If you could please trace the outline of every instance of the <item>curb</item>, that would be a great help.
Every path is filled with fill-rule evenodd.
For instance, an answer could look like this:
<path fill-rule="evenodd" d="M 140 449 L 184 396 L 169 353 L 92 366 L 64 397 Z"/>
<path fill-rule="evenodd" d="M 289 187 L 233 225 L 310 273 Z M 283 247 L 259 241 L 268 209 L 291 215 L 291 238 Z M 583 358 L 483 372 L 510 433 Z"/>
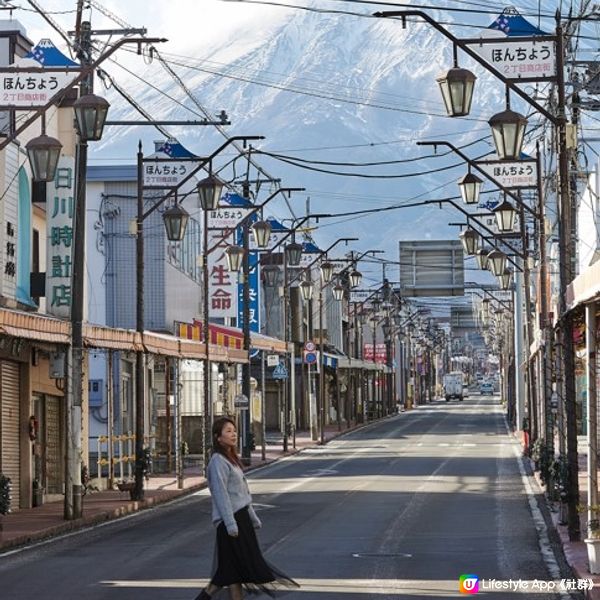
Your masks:
<path fill-rule="evenodd" d="M 152 497 L 139 501 L 130 501 L 114 509 L 91 516 L 85 516 L 72 521 L 66 521 L 58 525 L 3 541 L 0 533 L 0 553 L 12 549 L 34 542 L 44 541 L 62 534 L 78 531 L 103 523 L 114 520 L 182 498 L 206 487 L 207 483 L 201 483 L 189 487 L 169 497 Z"/>
<path fill-rule="evenodd" d="M 80 531 L 90 527 L 111 521 L 183 498 L 207 487 L 207 481 L 191 486 L 183 490 L 179 490 L 171 496 L 153 497 L 147 498 L 141 501 L 129 501 L 112 510 L 107 511 L 91 516 L 81 518 L 71 521 L 65 521 L 57 525 L 35 532 L 28 533 L 2 542 L 2 536 L 0 530 L 0 554 L 6 551 L 25 546 L 32 543 L 45 541 L 60 535 Z M 302 448 L 288 449 L 288 452 L 270 459 L 261 460 L 255 464 L 244 469 L 244 472 L 251 472 L 258 469 L 293 455 L 300 454 L 304 449 L 317 448 L 328 443 L 333 440 L 346 434 L 398 415 L 390 415 L 374 421 L 359 424 L 340 432 L 336 431 L 330 438 L 325 440 L 323 445 L 319 439 Z"/>

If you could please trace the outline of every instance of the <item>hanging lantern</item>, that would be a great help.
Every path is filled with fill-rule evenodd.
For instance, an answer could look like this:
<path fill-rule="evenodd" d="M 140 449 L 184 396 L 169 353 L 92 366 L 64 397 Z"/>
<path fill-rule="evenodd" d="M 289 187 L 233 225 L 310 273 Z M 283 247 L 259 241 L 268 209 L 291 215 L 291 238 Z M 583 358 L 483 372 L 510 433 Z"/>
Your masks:
<path fill-rule="evenodd" d="M 362 273 L 355 269 L 354 269 L 350 272 L 349 277 L 350 287 L 352 288 L 359 287 L 362 280 Z"/>
<path fill-rule="evenodd" d="M 285 246 L 285 252 L 288 266 L 295 267 L 299 266 L 302 258 L 302 252 L 303 248 L 302 245 L 295 242 L 293 242 Z"/>
<path fill-rule="evenodd" d="M 504 253 L 498 250 L 492 250 L 488 255 L 488 268 L 492 273 L 494 275 L 498 277 L 503 273 L 506 267 L 507 257 Z"/>
<path fill-rule="evenodd" d="M 257 247 L 263 249 L 268 247 L 271 231 L 271 226 L 270 222 L 261 220 L 253 223 L 251 227 L 254 238 L 255 243 Z"/>
<path fill-rule="evenodd" d="M 475 254 L 476 260 L 479 268 L 483 270 L 487 270 L 489 249 L 482 248 L 477 250 Z"/>
<path fill-rule="evenodd" d="M 176 203 L 164 211 L 163 216 L 167 239 L 172 242 L 181 242 L 184 238 L 186 229 L 189 219 L 189 215 L 186 210 L 177 203 Z"/>
<path fill-rule="evenodd" d="M 228 266 L 228 270 L 232 272 L 238 272 L 241 270 L 243 255 L 244 257 L 244 249 L 238 246 L 230 245 L 225 250 L 226 258 Z"/>
<path fill-rule="evenodd" d="M 279 278 L 279 274 L 280 270 L 276 265 L 267 265 L 261 268 L 261 272 L 264 279 L 264 283 L 266 287 L 272 288 L 276 286 L 278 282 Z"/>
<path fill-rule="evenodd" d="M 301 295 L 304 301 L 308 301 L 311 300 L 313 294 L 314 284 L 310 281 L 302 281 L 299 286 L 301 291 Z"/>
<path fill-rule="evenodd" d="M 519 160 L 520 158 L 527 121 L 527 119 L 522 115 L 508 109 L 493 116 L 489 121 L 492 132 L 497 154 L 500 160 Z"/>
<path fill-rule="evenodd" d="M 469 171 L 469 172 L 458 181 L 458 185 L 460 190 L 463 201 L 466 204 L 478 204 L 482 184 L 482 180 L 476 175 Z"/>
<path fill-rule="evenodd" d="M 493 213 L 495 214 L 498 230 L 503 233 L 513 231 L 516 217 L 516 211 L 512 204 L 505 199 L 503 202 L 493 209 Z"/>
<path fill-rule="evenodd" d="M 455 117 L 468 115 L 470 111 L 472 101 L 474 84 L 477 77 L 471 71 L 455 66 L 437 78 L 440 88 L 445 106 L 448 116 Z"/>
<path fill-rule="evenodd" d="M 321 275 L 322 280 L 324 284 L 331 282 L 334 272 L 334 264 L 328 261 L 326 261 L 321 263 L 320 267 Z"/>
<path fill-rule="evenodd" d="M 58 161 L 60 157 L 62 146 L 61 142 L 57 139 L 45 134 L 39 136 L 30 140 L 26 145 L 26 149 L 31 167 L 33 180 L 37 182 L 49 182 L 54 180 Z"/>
<path fill-rule="evenodd" d="M 344 286 L 340 285 L 335 285 L 332 290 L 333 296 L 336 301 L 342 301 L 344 296 L 345 290 Z"/>
<path fill-rule="evenodd" d="M 197 183 L 197 189 L 200 199 L 200 205 L 203 210 L 214 210 L 218 207 L 224 184 L 224 182 L 212 174 Z"/>
<path fill-rule="evenodd" d="M 463 245 L 464 251 L 466 255 L 471 256 L 475 255 L 477 251 L 480 247 L 482 242 L 481 237 L 478 232 L 471 228 L 469 228 L 460 233 L 461 241 Z"/>
<path fill-rule="evenodd" d="M 506 268 L 498 278 L 499 284 L 502 290 L 510 290 L 512 283 L 512 272 Z"/>
<path fill-rule="evenodd" d="M 77 129 L 81 141 L 97 141 L 101 139 L 109 107 L 109 103 L 103 98 L 94 94 L 87 94 L 74 101 L 73 108 L 75 113 Z"/>

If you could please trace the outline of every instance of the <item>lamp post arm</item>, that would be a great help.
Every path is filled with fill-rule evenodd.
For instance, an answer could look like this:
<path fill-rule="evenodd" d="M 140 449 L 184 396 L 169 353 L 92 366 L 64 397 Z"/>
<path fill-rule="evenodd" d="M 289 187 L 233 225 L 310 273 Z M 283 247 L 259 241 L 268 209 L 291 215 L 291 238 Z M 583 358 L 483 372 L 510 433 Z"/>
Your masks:
<path fill-rule="evenodd" d="M 307 265 L 303 270 L 308 270 L 319 260 L 331 250 L 339 243 L 341 242 L 358 241 L 359 238 L 339 238 L 326 249 L 319 252 L 316 258 Z M 290 281 L 289 284 L 290 285 L 297 281 L 300 278 L 301 274 L 300 274 Z"/>
<path fill-rule="evenodd" d="M 170 189 L 169 192 L 157 200 L 154 205 L 147 210 L 143 215 L 143 219 L 145 219 L 157 209 L 162 203 L 175 194 L 175 193 L 181 186 L 187 182 L 199 171 L 203 168 L 227 147 L 231 144 L 237 141 L 251 141 L 264 139 L 264 136 L 233 136 L 224 143 L 207 157 L 200 158 L 200 164 L 196 167 L 183 179 L 178 184 L 178 185 Z"/>
<path fill-rule="evenodd" d="M 439 204 L 446 203 L 450 204 L 459 211 L 467 217 L 467 221 L 472 220 L 488 233 L 491 237 L 495 239 L 496 234 L 483 223 L 477 219 L 472 216 L 469 212 L 465 210 L 457 203 L 450 199 L 445 199 L 441 200 L 429 200 L 424 202 L 424 204 Z M 525 255 L 519 251 L 513 246 L 509 242 L 503 241 L 516 255 L 525 260 Z"/>
<path fill-rule="evenodd" d="M 530 207 L 520 199 L 520 197 L 509 189 L 503 186 L 483 169 L 473 160 L 466 155 L 459 149 L 451 143 L 443 140 L 436 140 L 434 141 L 419 141 L 415 143 L 420 146 L 446 146 L 464 160 L 467 164 L 475 169 L 505 194 L 511 197 L 516 204 L 524 208 L 538 220 L 540 217 L 539 213 Z"/>
<path fill-rule="evenodd" d="M 443 35 L 450 40 L 464 52 L 493 75 L 504 83 L 507 87 L 524 100 L 532 107 L 556 126 L 560 126 L 561 120 L 553 115 L 549 111 L 539 104 L 509 79 L 504 76 L 501 72 L 489 64 L 474 51 L 463 41 L 456 37 L 445 28 L 426 13 L 416 10 L 407 10 L 405 11 L 386 11 L 373 13 L 373 16 L 385 18 L 392 17 L 401 17 L 404 26 L 406 22 L 406 17 L 420 17 Z M 558 36 L 551 36 L 555 38 Z"/>
<path fill-rule="evenodd" d="M 293 221 L 297 222 L 293 227 L 289 229 L 283 237 L 271 248 L 264 252 L 263 256 L 270 254 L 274 250 L 283 244 L 290 236 L 294 234 L 296 230 L 300 227 L 308 220 L 312 218 L 327 218 L 332 217 L 335 215 L 327 214 L 313 214 L 300 218 Z M 262 264 L 262 256 L 255 265 L 255 267 Z"/>
<path fill-rule="evenodd" d="M 472 287 L 468 287 L 465 283 L 465 287 L 472 293 L 475 293 L 478 297 L 484 298 L 476 290 L 481 290 L 484 294 L 500 304 L 507 310 L 512 310 L 512 307 L 506 303 L 501 299 L 496 297 L 490 292 L 484 288 L 478 285 Z"/>
<path fill-rule="evenodd" d="M 167 38 L 122 38 L 116 42 L 113 46 L 100 56 L 91 64 L 81 68 L 77 76 L 66 86 L 53 95 L 45 105 L 37 110 L 9 135 L 0 142 L 0 151 L 6 147 L 13 141 L 39 117 L 47 111 L 50 107 L 61 99 L 66 93 L 77 85 L 84 79 L 94 72 L 97 67 L 114 53 L 118 49 L 126 43 L 134 43 L 141 44 L 166 42 Z M 40 68 L 40 71 L 47 71 L 47 69 Z M 36 69 L 27 69 L 28 72 Z M 8 69 L 0 69 L 5 72 Z"/>
<path fill-rule="evenodd" d="M 220 247 L 222 241 L 239 227 L 244 226 L 253 215 L 260 211 L 260 210 L 280 193 L 287 192 L 302 191 L 306 188 L 279 188 L 259 205 L 253 206 L 250 212 L 234 227 L 222 230 L 221 240 L 216 244 L 210 247 L 207 251 L 207 255 L 211 253 Z"/>

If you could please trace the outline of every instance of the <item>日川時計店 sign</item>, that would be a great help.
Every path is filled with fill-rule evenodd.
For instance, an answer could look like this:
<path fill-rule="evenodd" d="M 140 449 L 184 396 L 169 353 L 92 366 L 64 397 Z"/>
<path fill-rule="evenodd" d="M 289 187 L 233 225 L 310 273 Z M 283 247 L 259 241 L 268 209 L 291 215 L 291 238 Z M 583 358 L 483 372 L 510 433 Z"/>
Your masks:
<path fill-rule="evenodd" d="M 24 108 L 43 107 L 50 101 L 52 97 L 62 90 L 68 87 L 80 73 L 79 69 L 56 69 L 46 68 L 21 70 L 12 68 L 0 69 L 0 108 Z"/>
<path fill-rule="evenodd" d="M 556 63 L 555 36 L 538 36 L 527 38 L 488 38 L 466 39 L 462 41 L 505 77 L 510 80 L 530 81 L 551 80 L 555 78 L 557 72 Z"/>

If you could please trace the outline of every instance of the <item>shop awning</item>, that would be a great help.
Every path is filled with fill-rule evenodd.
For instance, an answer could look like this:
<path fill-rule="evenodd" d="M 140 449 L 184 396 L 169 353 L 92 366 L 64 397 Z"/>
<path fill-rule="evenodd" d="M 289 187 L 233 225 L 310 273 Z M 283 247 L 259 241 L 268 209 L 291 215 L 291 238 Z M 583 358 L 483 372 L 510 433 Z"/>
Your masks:
<path fill-rule="evenodd" d="M 567 286 L 566 297 L 567 310 L 571 310 L 579 305 L 592 300 L 600 296 L 600 260 L 587 268 Z"/>
<path fill-rule="evenodd" d="M 143 349 L 140 337 L 138 333 L 132 330 L 111 328 L 95 325 L 85 324 L 83 330 L 84 344 L 89 347 L 105 348 L 122 351 L 135 351 Z"/>
<path fill-rule="evenodd" d="M 342 356 L 338 358 L 338 369 L 365 369 L 369 368 L 368 365 L 374 364 L 361 359 Z"/>
<path fill-rule="evenodd" d="M 279 353 L 285 353 L 289 350 L 286 347 L 286 343 L 282 340 L 261 334 L 255 332 L 251 332 L 251 349 L 261 350 Z"/>
<path fill-rule="evenodd" d="M 341 357 L 324 352 L 323 353 L 323 362 L 326 367 L 331 367 L 329 368 L 337 369 L 338 365 L 338 359 Z"/>
<path fill-rule="evenodd" d="M 67 321 L 43 315 L 5 309 L 0 309 L 0 333 L 14 337 L 46 342 L 61 344 L 70 344 L 70 323 Z"/>

